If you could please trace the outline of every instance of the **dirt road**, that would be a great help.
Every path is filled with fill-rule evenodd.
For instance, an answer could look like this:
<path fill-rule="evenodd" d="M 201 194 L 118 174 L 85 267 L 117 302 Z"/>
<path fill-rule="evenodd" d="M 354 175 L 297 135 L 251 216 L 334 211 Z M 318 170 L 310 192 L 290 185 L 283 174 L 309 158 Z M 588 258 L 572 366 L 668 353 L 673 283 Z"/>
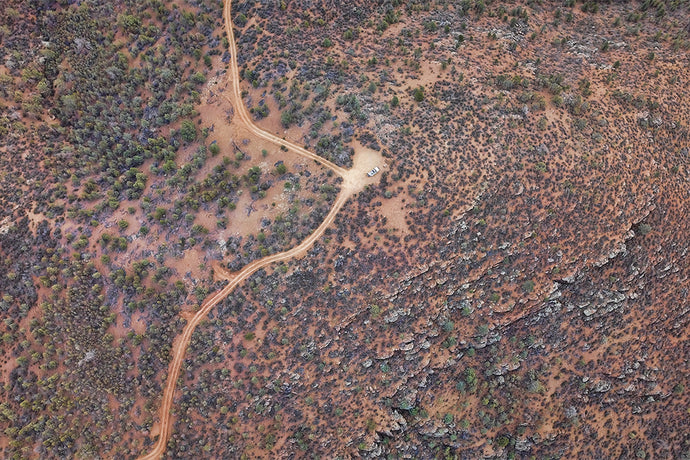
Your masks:
<path fill-rule="evenodd" d="M 166 384 L 160 405 L 159 437 L 152 450 L 140 459 L 156 459 L 163 455 L 172 429 L 171 410 L 182 363 L 193 332 L 197 326 L 217 304 L 227 297 L 236 287 L 258 270 L 271 264 L 304 255 L 307 251 L 323 234 L 326 228 L 331 225 L 341 208 L 352 195 L 374 179 L 366 177 L 366 170 L 378 160 L 377 155 L 359 155 L 368 157 L 368 161 L 363 161 L 355 155 L 354 167 L 349 171 L 297 145 L 266 132 L 254 125 L 242 101 L 236 57 L 237 50 L 230 18 L 231 8 L 231 0 L 226 0 L 224 8 L 225 25 L 230 44 L 231 58 L 231 70 L 228 75 L 232 85 L 232 102 L 240 119 L 254 135 L 291 149 L 303 156 L 314 160 L 329 168 L 344 179 L 340 192 L 329 213 L 318 228 L 297 246 L 287 251 L 271 255 L 248 264 L 234 276 L 224 288 L 205 300 L 198 312 L 191 318 L 173 345 L 172 354 L 173 358 L 169 366 Z"/>
<path fill-rule="evenodd" d="M 331 210 L 319 227 L 299 245 L 287 251 L 268 256 L 254 261 L 235 274 L 234 278 L 221 290 L 217 292 L 205 301 L 198 312 L 189 320 L 182 333 L 177 339 L 172 350 L 173 358 L 169 367 L 166 385 L 160 407 L 160 427 L 159 438 L 152 451 L 140 459 L 157 459 L 163 454 L 169 438 L 172 424 L 171 415 L 171 409 L 182 362 L 193 332 L 197 326 L 217 304 L 223 300 L 240 284 L 255 272 L 273 263 L 303 255 L 323 234 L 326 228 L 332 224 L 336 216 L 351 194 L 341 191 Z"/>

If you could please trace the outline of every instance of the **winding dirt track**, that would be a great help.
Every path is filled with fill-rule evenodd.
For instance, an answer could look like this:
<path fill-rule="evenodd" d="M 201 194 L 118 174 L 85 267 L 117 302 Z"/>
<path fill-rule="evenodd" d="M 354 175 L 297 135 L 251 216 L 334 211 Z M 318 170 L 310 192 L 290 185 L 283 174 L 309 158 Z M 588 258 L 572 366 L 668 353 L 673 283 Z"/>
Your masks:
<path fill-rule="evenodd" d="M 344 179 L 340 192 L 329 213 L 318 228 L 297 246 L 287 251 L 271 255 L 248 264 L 231 278 L 229 284 L 205 300 L 200 309 L 188 322 L 174 344 L 172 351 L 173 357 L 169 367 L 166 384 L 160 405 L 159 437 L 152 450 L 139 459 L 158 459 L 165 451 L 172 427 L 171 410 L 181 366 L 192 335 L 196 327 L 218 303 L 225 299 L 237 286 L 258 270 L 270 264 L 302 255 L 322 236 L 326 228 L 332 224 L 339 211 L 352 194 L 359 190 L 365 183 L 363 171 L 344 169 L 293 143 L 266 132 L 254 125 L 242 101 L 236 56 L 237 50 L 230 18 L 231 8 L 231 0 L 226 0 L 224 7 L 225 25 L 232 55 L 229 75 L 232 85 L 233 106 L 242 121 L 254 135 L 292 149 L 299 154 L 312 159 L 329 168 Z"/>

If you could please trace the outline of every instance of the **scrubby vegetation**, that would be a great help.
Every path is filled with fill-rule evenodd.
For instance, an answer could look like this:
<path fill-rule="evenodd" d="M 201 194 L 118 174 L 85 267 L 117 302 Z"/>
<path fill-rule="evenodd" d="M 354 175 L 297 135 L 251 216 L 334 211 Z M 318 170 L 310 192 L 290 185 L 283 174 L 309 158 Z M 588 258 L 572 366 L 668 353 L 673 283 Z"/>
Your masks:
<path fill-rule="evenodd" d="M 688 108 L 686 75 L 688 3 L 680 1 L 628 2 L 333 2 L 234 2 L 231 8 L 239 55 L 230 56 L 219 0 L 44 2 L 6 1 L 0 8 L 0 297 L 1 324 L 0 448 L 3 458 L 133 458 L 148 451 L 158 435 L 159 405 L 174 341 L 193 312 L 227 281 L 222 277 L 257 259 L 296 246 L 325 218 L 342 184 L 322 167 L 234 127 L 234 108 L 222 96 L 229 59 L 238 59 L 244 102 L 257 124 L 348 168 L 362 145 L 381 152 L 387 161 L 376 181 L 347 203 L 333 226 L 305 257 L 260 269 L 215 308 L 193 334 L 173 406 L 174 427 L 165 456 L 187 458 L 343 457 L 488 458 L 680 458 L 690 455 L 687 378 L 688 206 Z"/>

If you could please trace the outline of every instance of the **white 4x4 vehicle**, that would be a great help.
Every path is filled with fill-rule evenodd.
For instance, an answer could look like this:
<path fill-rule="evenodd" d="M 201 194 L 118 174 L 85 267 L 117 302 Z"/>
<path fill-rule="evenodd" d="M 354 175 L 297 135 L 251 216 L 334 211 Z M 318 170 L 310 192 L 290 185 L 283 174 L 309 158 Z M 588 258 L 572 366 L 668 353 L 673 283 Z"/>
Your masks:
<path fill-rule="evenodd" d="M 379 167 L 374 167 L 374 168 L 366 174 L 370 177 L 371 177 L 375 175 L 380 171 Z"/>

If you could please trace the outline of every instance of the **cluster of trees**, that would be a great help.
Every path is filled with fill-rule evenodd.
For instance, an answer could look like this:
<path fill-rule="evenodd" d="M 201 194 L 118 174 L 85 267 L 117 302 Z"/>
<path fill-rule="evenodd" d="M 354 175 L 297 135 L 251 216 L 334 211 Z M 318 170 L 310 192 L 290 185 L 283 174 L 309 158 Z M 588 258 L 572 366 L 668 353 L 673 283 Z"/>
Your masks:
<path fill-rule="evenodd" d="M 180 141 L 190 142 L 196 139 L 196 126 L 189 120 L 197 115 L 194 105 L 199 102 L 199 85 L 205 82 L 206 68 L 189 65 L 199 60 L 205 48 L 205 62 L 210 62 L 210 56 L 219 53 L 219 40 L 212 35 L 220 14 L 202 3 L 200 14 L 169 7 L 156 0 L 138 3 L 131 11 L 121 5 L 97 2 L 77 7 L 36 8 L 35 32 L 44 38 L 42 56 L 26 64 L 26 69 L 21 75 L 22 97 L 40 95 L 40 104 L 26 115 L 42 118 L 48 112 L 60 122 L 63 141 L 70 145 L 69 154 L 47 159 L 62 174 L 74 175 L 78 178 L 94 175 L 95 184 L 108 191 L 103 197 L 109 207 L 114 207 L 118 201 L 138 199 L 147 183 L 147 172 L 139 169 L 147 159 L 173 160 Z M 173 125 L 182 118 L 178 136 L 163 137 L 154 133 L 161 128 Z M 118 15 L 118 22 L 112 23 L 113 13 Z"/>

